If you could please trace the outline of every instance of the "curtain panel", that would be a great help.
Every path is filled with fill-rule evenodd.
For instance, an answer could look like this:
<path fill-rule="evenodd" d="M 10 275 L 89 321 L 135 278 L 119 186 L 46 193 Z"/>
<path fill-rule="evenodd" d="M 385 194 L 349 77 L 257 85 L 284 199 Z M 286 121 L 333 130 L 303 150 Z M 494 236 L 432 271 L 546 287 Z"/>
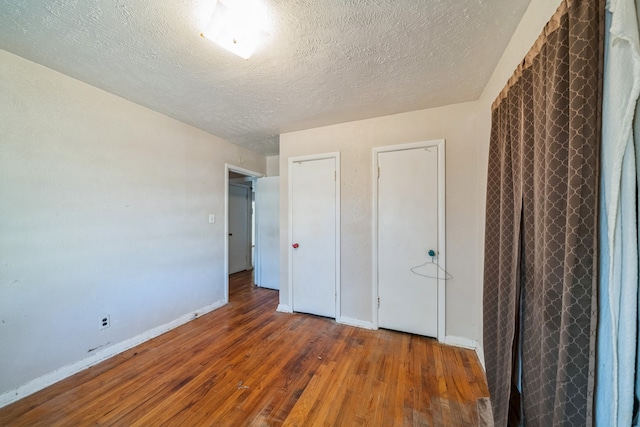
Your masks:
<path fill-rule="evenodd" d="M 597 312 L 597 257 L 598 176 L 601 112 L 603 1 L 564 0 L 493 105 L 487 188 L 483 309 L 484 313 L 484 342 L 487 376 L 496 427 L 508 425 L 510 402 L 520 405 L 511 421 L 533 426 L 592 426 Z"/>

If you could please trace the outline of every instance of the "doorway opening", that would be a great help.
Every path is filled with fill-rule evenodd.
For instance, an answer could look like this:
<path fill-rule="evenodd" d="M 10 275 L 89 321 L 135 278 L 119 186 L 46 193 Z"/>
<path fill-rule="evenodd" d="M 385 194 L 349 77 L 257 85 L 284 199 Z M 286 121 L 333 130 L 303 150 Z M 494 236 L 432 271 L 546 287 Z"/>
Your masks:
<path fill-rule="evenodd" d="M 225 302 L 229 302 L 229 281 L 230 275 L 250 275 L 253 284 L 253 270 L 255 255 L 255 184 L 257 179 L 263 176 L 259 173 L 232 165 L 226 164 L 225 173 Z"/>

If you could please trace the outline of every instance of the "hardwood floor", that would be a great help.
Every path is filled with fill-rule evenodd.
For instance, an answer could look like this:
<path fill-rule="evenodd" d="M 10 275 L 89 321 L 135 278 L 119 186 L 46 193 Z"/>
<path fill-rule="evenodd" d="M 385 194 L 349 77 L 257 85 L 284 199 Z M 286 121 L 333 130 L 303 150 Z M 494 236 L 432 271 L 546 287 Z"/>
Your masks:
<path fill-rule="evenodd" d="M 338 324 L 333 320 L 308 315 L 277 313 L 278 292 L 251 286 L 251 272 L 232 275 L 230 282 L 230 304 L 51 386 L 0 410 L 0 426 L 73 426 L 90 425 L 153 426 L 162 425 L 215 426 L 478 426 L 477 399 L 488 395 L 484 375 L 474 352 L 438 344 L 435 340 L 386 330 L 371 331 Z"/>

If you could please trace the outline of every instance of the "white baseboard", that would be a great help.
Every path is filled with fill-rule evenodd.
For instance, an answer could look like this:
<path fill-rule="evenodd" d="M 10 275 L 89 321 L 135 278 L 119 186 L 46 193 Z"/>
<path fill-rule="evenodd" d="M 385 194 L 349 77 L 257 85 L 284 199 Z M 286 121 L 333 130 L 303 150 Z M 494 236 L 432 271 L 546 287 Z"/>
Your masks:
<path fill-rule="evenodd" d="M 158 336 L 214 310 L 222 306 L 226 303 L 222 300 L 210 305 L 186 314 L 170 322 L 144 332 L 141 334 L 98 351 L 91 356 L 56 370 L 30 381 L 23 385 L 8 391 L 0 395 L 0 408 L 8 405 L 92 366 L 142 343 Z"/>
<path fill-rule="evenodd" d="M 284 304 L 279 304 L 276 310 L 276 311 L 286 313 L 291 313 L 293 312 L 291 308 L 288 305 Z"/>
<path fill-rule="evenodd" d="M 468 338 L 455 336 L 447 335 L 444 342 L 446 344 L 458 347 L 470 349 L 475 350 L 477 346 L 477 341 Z"/>
<path fill-rule="evenodd" d="M 483 346 L 478 343 L 475 349 L 477 355 L 482 367 L 486 374 L 486 368 L 485 363 Z"/>
<path fill-rule="evenodd" d="M 342 316 L 335 320 L 339 323 L 366 329 L 372 330 L 374 329 L 373 324 L 372 322 L 368 321 L 364 321 L 347 317 Z"/>

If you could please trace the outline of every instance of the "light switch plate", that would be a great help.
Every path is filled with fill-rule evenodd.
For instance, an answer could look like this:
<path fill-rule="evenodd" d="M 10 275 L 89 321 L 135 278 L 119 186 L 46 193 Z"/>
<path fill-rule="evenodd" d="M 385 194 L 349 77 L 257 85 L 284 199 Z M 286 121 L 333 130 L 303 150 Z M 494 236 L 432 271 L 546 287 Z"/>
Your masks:
<path fill-rule="evenodd" d="M 208 222 L 211 224 L 214 224 L 215 222 L 215 215 L 210 213 L 208 218 Z"/>

